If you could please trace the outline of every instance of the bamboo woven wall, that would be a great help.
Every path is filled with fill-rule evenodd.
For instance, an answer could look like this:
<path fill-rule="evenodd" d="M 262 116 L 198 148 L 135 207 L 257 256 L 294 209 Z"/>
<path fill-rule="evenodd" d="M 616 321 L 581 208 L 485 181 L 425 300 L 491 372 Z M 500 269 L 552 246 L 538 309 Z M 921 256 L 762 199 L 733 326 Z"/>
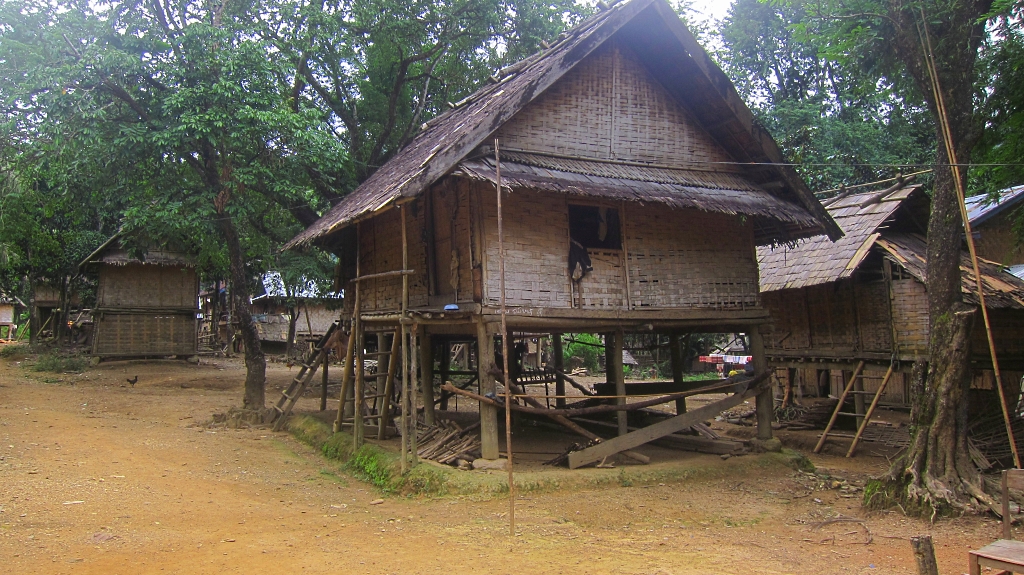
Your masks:
<path fill-rule="evenodd" d="M 892 280 L 894 326 L 900 354 L 904 356 L 913 355 L 926 356 L 928 343 L 928 318 L 927 295 L 924 285 L 915 279 L 907 278 Z"/>
<path fill-rule="evenodd" d="M 568 216 L 566 199 L 562 196 L 532 192 L 514 192 L 503 199 L 503 221 L 505 236 L 506 300 L 509 305 L 570 308 L 568 270 Z M 481 191 L 473 199 L 480 197 L 485 261 L 485 302 L 493 305 L 499 302 L 500 286 L 496 196 L 488 186 L 475 186 L 474 190 Z M 600 262 L 594 261 L 595 270 L 583 280 L 585 296 L 593 290 L 600 290 L 599 284 L 587 280 L 609 277 L 608 271 L 600 269 Z M 619 279 L 620 290 L 623 285 L 621 273 Z"/>
<path fill-rule="evenodd" d="M 751 226 L 732 216 L 689 210 L 671 210 L 627 204 L 625 211 L 624 242 L 629 258 L 630 302 L 633 309 L 694 308 L 726 309 L 758 306 L 757 262 L 754 258 Z M 570 307 L 568 268 L 568 228 L 567 199 L 563 196 L 533 192 L 514 192 L 503 203 L 506 243 L 506 296 L 508 304 L 538 307 Z M 589 253 L 594 269 L 582 279 L 582 308 L 625 309 L 627 301 L 625 292 L 626 274 L 622 265 L 623 251 L 591 249 Z M 482 204 L 486 265 L 486 302 L 497 303 L 499 293 L 496 198 L 483 186 L 478 188 Z"/>
<path fill-rule="evenodd" d="M 854 286 L 856 298 L 855 300 L 859 340 L 861 350 L 883 353 L 892 351 L 892 328 L 890 318 L 890 310 L 888 289 L 885 281 L 855 281 Z"/>
<path fill-rule="evenodd" d="M 627 204 L 625 208 L 626 247 L 629 261 L 630 302 L 634 309 L 694 307 L 707 308 L 740 308 L 759 306 L 757 264 L 753 249 L 753 230 L 751 222 L 743 223 L 737 217 L 694 210 L 668 210 L 656 207 Z"/>
<path fill-rule="evenodd" d="M 433 218 L 434 255 L 435 269 L 437 276 L 435 281 L 436 295 L 447 296 L 446 302 L 468 302 L 473 300 L 473 289 L 472 270 L 473 260 L 471 228 L 470 183 L 462 179 L 446 179 L 439 185 L 433 187 L 426 196 L 431 203 Z M 479 192 L 486 193 L 487 188 L 483 185 Z"/>
<path fill-rule="evenodd" d="M 99 356 L 148 356 L 193 355 L 197 349 L 197 330 L 195 313 L 123 313 L 101 312 L 95 318 L 93 354 Z"/>
<path fill-rule="evenodd" d="M 1006 265 L 1015 265 L 1024 264 L 1024 248 L 1019 243 L 1016 235 L 1013 231 L 1013 218 L 1016 210 L 1008 210 L 993 217 L 974 228 L 977 256 Z"/>
<path fill-rule="evenodd" d="M 123 308 L 137 309 L 148 308 L 171 309 L 193 309 L 198 307 L 198 286 L 195 268 L 183 266 L 149 265 L 138 263 L 122 265 L 100 265 L 97 299 L 97 308 Z"/>
<path fill-rule="evenodd" d="M 610 41 L 589 56 L 499 130 L 497 134 L 505 148 L 601 159 L 614 159 L 691 167 L 710 167 L 704 162 L 728 162 L 732 159 L 650 74 L 636 56 L 627 48 Z M 727 167 L 717 166 L 718 171 L 729 171 Z"/>
<path fill-rule="evenodd" d="M 361 233 L 359 239 L 360 274 L 365 275 L 402 270 L 402 247 L 401 214 L 399 209 L 391 209 L 360 224 Z M 417 273 L 409 276 L 410 295 L 409 302 L 410 307 L 421 307 L 427 305 L 426 244 L 423 240 L 425 216 L 421 200 L 406 204 L 406 230 L 408 241 L 408 259 L 410 268 Z M 402 286 L 401 275 L 368 280 L 362 283 L 360 296 L 362 301 L 361 306 L 364 311 L 390 311 L 399 310 L 401 306 Z"/>

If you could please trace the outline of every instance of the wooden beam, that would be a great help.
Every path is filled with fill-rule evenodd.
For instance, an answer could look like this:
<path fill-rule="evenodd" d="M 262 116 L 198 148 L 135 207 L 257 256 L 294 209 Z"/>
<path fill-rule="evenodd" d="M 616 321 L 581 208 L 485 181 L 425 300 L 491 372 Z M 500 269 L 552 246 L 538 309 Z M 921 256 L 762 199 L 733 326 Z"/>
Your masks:
<path fill-rule="evenodd" d="M 426 425 L 431 426 L 435 424 L 434 399 L 434 363 L 433 342 L 431 337 L 426 331 L 425 327 L 420 325 L 419 330 L 420 350 L 421 391 L 424 408 L 424 421 Z"/>
<path fill-rule="evenodd" d="M 570 453 L 568 459 L 570 469 L 575 469 L 584 465 L 598 461 L 621 451 L 634 448 L 654 440 L 690 427 L 741 403 L 770 387 L 763 383 L 724 399 L 627 434 L 613 438 L 579 451 Z"/>
<path fill-rule="evenodd" d="M 556 375 L 555 391 L 556 399 L 556 407 L 562 409 L 566 408 L 565 387 L 564 364 L 562 338 L 562 333 L 552 333 L 553 362 Z"/>
<path fill-rule="evenodd" d="M 494 332 L 491 328 L 491 324 L 478 323 L 477 352 L 478 373 L 481 395 L 494 394 L 496 390 L 496 383 L 494 378 L 491 374 L 491 369 L 494 365 Z M 481 458 L 486 459 L 499 459 L 499 445 L 497 415 L 497 410 L 494 406 L 481 403 L 480 408 L 481 436 Z"/>
<path fill-rule="evenodd" d="M 762 441 L 771 439 L 773 434 L 771 425 L 774 418 L 774 393 L 771 386 L 767 386 L 757 397 L 756 404 L 757 438 Z M 749 331 L 750 344 L 754 371 L 758 373 L 765 373 L 768 367 L 765 354 L 763 337 L 758 326 L 753 326 Z"/>
<path fill-rule="evenodd" d="M 676 385 L 683 385 L 683 374 L 684 370 L 682 352 L 678 335 L 674 333 L 669 336 L 670 358 L 670 362 L 673 381 Z M 681 398 L 675 401 L 676 413 L 678 415 L 686 412 L 686 403 L 685 398 Z M 687 334 L 686 338 L 689 338 L 689 334 Z"/>

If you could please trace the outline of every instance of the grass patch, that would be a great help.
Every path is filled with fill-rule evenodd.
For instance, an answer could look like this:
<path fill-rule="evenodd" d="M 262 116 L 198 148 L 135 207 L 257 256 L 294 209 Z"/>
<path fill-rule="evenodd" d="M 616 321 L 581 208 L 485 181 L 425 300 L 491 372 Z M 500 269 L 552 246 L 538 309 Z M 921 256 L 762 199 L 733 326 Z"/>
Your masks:
<path fill-rule="evenodd" d="M 4 344 L 0 349 L 0 358 L 9 358 L 27 355 L 29 352 L 29 346 L 26 344 Z"/>
<path fill-rule="evenodd" d="M 56 351 L 52 351 L 39 356 L 32 368 L 34 371 L 41 372 L 64 373 L 79 373 L 85 370 L 88 363 L 86 359 L 78 355 L 64 354 Z"/>

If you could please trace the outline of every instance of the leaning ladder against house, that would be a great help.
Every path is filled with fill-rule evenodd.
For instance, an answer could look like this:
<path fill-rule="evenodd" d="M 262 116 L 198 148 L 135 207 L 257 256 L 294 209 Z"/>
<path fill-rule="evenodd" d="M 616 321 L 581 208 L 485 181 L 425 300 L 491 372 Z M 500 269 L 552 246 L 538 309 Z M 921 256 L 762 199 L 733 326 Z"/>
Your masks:
<path fill-rule="evenodd" d="M 337 321 L 330 326 L 326 332 L 315 345 L 309 361 L 303 363 L 299 372 L 286 389 L 282 392 L 282 396 L 274 406 L 275 413 L 274 418 L 274 431 L 280 430 L 298 399 L 304 392 L 329 351 L 326 344 L 339 326 Z"/>

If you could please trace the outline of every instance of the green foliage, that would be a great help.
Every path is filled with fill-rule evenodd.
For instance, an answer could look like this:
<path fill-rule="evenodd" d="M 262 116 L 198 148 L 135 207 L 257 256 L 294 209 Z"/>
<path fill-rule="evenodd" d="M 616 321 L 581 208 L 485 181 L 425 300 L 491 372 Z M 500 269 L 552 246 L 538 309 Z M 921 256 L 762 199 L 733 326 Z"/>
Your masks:
<path fill-rule="evenodd" d="M 29 347 L 24 344 L 7 344 L 0 347 L 0 358 L 9 358 L 23 356 L 29 353 Z"/>
<path fill-rule="evenodd" d="M 563 345 L 563 360 L 566 365 L 571 365 L 570 360 L 574 357 L 581 361 L 581 365 L 592 371 L 599 369 L 599 357 L 603 350 L 603 342 L 597 337 L 591 334 L 583 333 L 567 334 L 567 343 Z"/>
<path fill-rule="evenodd" d="M 44 354 L 40 355 L 32 366 L 33 370 L 39 372 L 68 373 L 78 373 L 84 371 L 88 363 L 87 359 L 77 355 L 67 354 L 57 351 L 51 351 Z"/>
<path fill-rule="evenodd" d="M 898 165 L 930 163 L 934 152 L 934 126 L 920 98 L 899 75 L 879 75 L 879 64 L 871 53 L 849 52 L 836 45 L 821 14 L 822 6 L 809 1 L 769 2 L 736 0 L 720 31 L 723 49 L 717 54 L 724 68 L 765 128 L 775 137 L 789 162 L 799 164 L 796 168 L 813 190 L 823 191 L 889 177 L 900 171 L 907 173 L 914 168 L 900 169 Z"/>

